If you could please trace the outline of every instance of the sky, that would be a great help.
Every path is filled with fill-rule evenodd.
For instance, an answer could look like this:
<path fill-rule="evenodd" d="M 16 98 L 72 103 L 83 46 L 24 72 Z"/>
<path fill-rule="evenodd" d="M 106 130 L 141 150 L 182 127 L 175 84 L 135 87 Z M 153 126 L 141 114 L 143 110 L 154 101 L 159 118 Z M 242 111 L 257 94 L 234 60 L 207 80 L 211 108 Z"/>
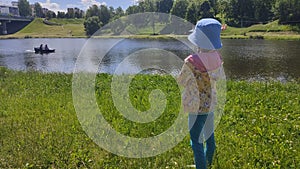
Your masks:
<path fill-rule="evenodd" d="M 125 10 L 129 7 L 127 6 L 133 5 L 136 0 L 28 0 L 30 4 L 35 4 L 33 3 L 38 2 L 43 6 L 41 7 L 47 8 L 55 12 L 60 11 L 66 11 L 68 7 L 69 8 L 73 8 L 76 7 L 80 9 L 84 10 L 88 9 L 88 7 L 94 4 L 99 5 L 103 4 L 109 6 L 113 6 L 114 8 L 121 7 Z M 0 0 L 0 4 L 10 5 L 12 0 Z M 18 0 L 13 0 L 16 1 Z"/>

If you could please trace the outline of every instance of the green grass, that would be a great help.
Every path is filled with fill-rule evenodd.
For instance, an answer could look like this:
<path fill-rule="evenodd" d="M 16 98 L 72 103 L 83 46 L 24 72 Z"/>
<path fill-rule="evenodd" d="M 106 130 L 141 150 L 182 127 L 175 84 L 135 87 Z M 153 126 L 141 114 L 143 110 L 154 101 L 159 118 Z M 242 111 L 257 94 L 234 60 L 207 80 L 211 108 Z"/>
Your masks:
<path fill-rule="evenodd" d="M 299 27 L 295 26 L 286 25 L 282 25 L 278 24 L 278 21 L 274 21 L 267 24 L 259 24 L 251 26 L 246 28 L 242 28 L 228 27 L 228 29 L 222 32 L 222 36 L 223 38 L 242 39 L 257 38 L 272 39 L 276 39 L 280 40 L 283 39 L 300 40 Z"/>
<path fill-rule="evenodd" d="M 64 74 L 46 74 L 35 72 L 23 72 L 11 71 L 0 67 L 0 148 L 0 168 L 184 168 L 188 165 L 193 164 L 193 157 L 188 136 L 177 146 L 165 153 L 155 157 L 139 159 L 131 159 L 114 155 L 98 147 L 83 131 L 77 119 L 72 100 L 72 75 Z M 228 96 L 224 114 L 216 131 L 217 151 L 212 168 L 216 169 L 239 168 L 247 168 L 251 169 L 262 168 L 300 168 L 300 162 L 300 111 L 299 96 L 300 86 L 298 81 L 284 83 L 272 82 L 227 81 Z M 106 74 L 97 75 L 95 88 L 96 97 L 106 119 L 118 131 L 129 136 L 144 137 L 156 135 L 160 133 L 170 126 L 176 116 L 180 99 L 175 81 L 170 76 L 144 75 L 136 76 L 131 84 L 130 93 L 132 104 L 142 111 L 149 108 L 148 94 L 152 90 L 158 88 L 165 92 L 168 100 L 166 112 L 154 123 L 139 124 L 128 121 L 118 113 L 112 104 L 110 88 L 111 76 Z"/>
<path fill-rule="evenodd" d="M 54 19 L 49 21 L 51 22 L 61 24 L 63 24 L 61 26 L 57 25 L 47 25 L 43 23 L 43 19 L 41 18 L 36 18 L 28 25 L 20 31 L 12 35 L 8 35 L 1 37 L 4 38 L 43 38 L 48 37 L 52 38 L 63 37 L 85 37 L 85 33 L 83 23 L 84 19 Z"/>

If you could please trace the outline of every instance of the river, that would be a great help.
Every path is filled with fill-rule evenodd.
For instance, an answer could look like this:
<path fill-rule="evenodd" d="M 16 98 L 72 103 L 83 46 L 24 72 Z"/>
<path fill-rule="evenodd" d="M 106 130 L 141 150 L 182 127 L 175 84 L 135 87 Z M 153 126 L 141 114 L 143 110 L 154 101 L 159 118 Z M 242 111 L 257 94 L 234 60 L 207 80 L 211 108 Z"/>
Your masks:
<path fill-rule="evenodd" d="M 184 43 L 176 39 L 172 40 L 127 39 L 126 40 L 114 39 L 73 39 L 63 38 L 61 39 L 12 39 L 0 40 L 0 65 L 14 70 L 29 71 L 39 71 L 47 73 L 56 72 L 69 73 L 73 72 L 76 64 L 83 64 L 81 67 L 88 68 L 95 65 L 99 67 L 99 72 L 112 73 L 129 73 L 141 71 L 145 68 L 153 67 L 153 70 L 148 69 L 145 71 L 164 71 L 168 73 L 178 73 L 183 59 L 193 51 Z M 223 57 L 224 63 L 224 67 L 227 78 L 232 79 L 262 80 L 267 79 L 287 80 L 300 78 L 300 41 L 244 40 L 237 40 L 223 39 L 223 47 L 220 51 Z M 32 48 L 41 44 L 48 44 L 49 48 L 57 49 L 55 53 L 47 54 L 35 54 Z M 108 50 L 104 57 L 103 51 Z M 82 58 L 87 60 L 82 62 Z M 80 62 L 77 61 L 80 56 Z M 87 53 L 81 51 L 89 51 Z"/>

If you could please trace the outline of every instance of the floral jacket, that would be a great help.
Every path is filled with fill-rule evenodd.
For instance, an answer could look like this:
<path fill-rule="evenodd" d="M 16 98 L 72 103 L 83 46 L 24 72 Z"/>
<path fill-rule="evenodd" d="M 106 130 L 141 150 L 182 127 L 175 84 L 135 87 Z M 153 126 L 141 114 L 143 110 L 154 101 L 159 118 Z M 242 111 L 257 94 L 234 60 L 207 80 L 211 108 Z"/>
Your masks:
<path fill-rule="evenodd" d="M 191 113 L 202 114 L 206 114 L 214 111 L 214 108 L 217 102 L 216 95 L 216 82 L 222 74 L 222 66 L 223 64 L 221 56 L 217 51 L 213 51 L 215 52 L 202 53 L 191 55 L 186 58 L 184 64 L 177 80 L 180 85 L 184 88 L 182 96 L 182 104 L 185 112 Z"/>

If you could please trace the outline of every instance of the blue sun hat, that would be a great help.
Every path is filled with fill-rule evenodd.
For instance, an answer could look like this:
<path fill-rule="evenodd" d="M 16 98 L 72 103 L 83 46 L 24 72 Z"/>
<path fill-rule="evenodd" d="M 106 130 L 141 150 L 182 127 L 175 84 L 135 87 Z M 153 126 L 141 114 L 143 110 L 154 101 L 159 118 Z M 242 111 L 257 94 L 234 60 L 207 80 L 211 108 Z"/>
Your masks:
<path fill-rule="evenodd" d="M 220 22 L 215 19 L 210 18 L 206 18 L 199 21 L 198 21 L 193 31 L 188 37 L 189 41 L 191 42 L 195 45 L 203 49 L 213 50 L 222 48 L 222 45 L 220 36 L 221 32 L 221 28 L 222 26 Z"/>

